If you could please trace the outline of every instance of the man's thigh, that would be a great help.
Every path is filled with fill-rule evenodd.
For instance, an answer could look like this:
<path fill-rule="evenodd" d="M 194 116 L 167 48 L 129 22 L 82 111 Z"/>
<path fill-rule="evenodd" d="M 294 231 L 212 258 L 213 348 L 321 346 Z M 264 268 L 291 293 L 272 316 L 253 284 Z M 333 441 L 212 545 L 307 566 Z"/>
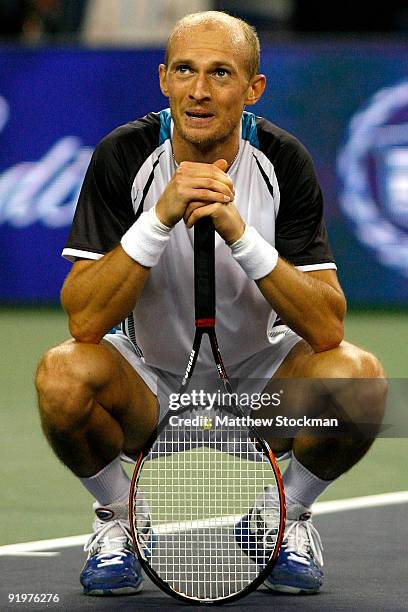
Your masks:
<path fill-rule="evenodd" d="M 344 340 L 337 348 L 319 353 L 314 352 L 308 343 L 301 339 L 290 351 L 266 387 L 265 392 L 271 394 L 281 391 L 281 405 L 274 409 L 274 414 L 281 414 L 296 418 L 303 417 L 331 416 L 340 417 L 349 423 L 354 415 L 343 412 L 338 413 L 340 403 L 329 400 L 335 396 L 341 404 L 352 405 L 349 395 L 354 399 L 378 388 L 378 397 L 383 394 L 381 378 L 384 372 L 378 360 L 370 353 Z M 274 452 L 282 452 L 292 448 L 293 438 L 275 437 L 269 440 Z M 264 418 L 271 415 L 271 411 L 267 409 L 258 415 Z M 302 435 L 308 435 L 308 430 L 302 429 Z M 336 409 L 335 414 L 331 412 L 333 405 Z M 372 406 L 373 402 L 368 400 L 367 405 Z"/>
<path fill-rule="evenodd" d="M 306 341 L 300 340 L 293 348 L 286 357 L 272 379 L 297 378 L 308 378 L 312 379 L 325 378 L 370 378 L 380 377 L 385 375 L 381 365 L 376 357 L 367 351 L 347 341 L 343 340 L 338 347 L 323 352 L 315 352 Z"/>
<path fill-rule="evenodd" d="M 158 418 L 158 405 L 156 396 L 136 370 L 112 344 L 104 340 L 99 344 L 80 343 L 74 340 L 69 340 L 52 349 L 44 356 L 41 366 L 41 377 L 47 379 L 47 385 L 40 384 L 52 410 L 62 415 L 66 413 L 68 422 L 80 423 L 87 414 L 89 426 L 97 429 L 110 425 L 108 415 L 118 423 L 123 433 L 123 451 L 127 453 L 140 449 L 147 440 L 156 426 Z"/>
<path fill-rule="evenodd" d="M 140 375 L 113 345 L 109 342 L 102 340 L 102 344 L 106 350 L 112 365 L 112 374 L 109 384 L 100 393 L 97 397 L 97 401 L 118 421 L 122 428 L 125 440 L 123 451 L 127 454 L 131 454 L 140 449 L 148 439 L 156 426 L 158 421 L 159 408 L 156 396 Z"/>

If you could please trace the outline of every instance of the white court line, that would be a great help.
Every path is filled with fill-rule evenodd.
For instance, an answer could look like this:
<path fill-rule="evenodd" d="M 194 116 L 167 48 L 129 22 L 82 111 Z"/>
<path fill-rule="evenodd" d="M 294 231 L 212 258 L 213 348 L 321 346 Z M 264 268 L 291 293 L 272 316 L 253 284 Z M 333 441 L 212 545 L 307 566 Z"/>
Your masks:
<path fill-rule="evenodd" d="M 358 509 L 408 503 L 408 491 L 390 492 L 389 493 L 374 495 L 316 503 L 313 507 L 313 511 L 315 515 L 332 513 Z M 34 556 L 50 550 L 84 545 L 90 536 L 90 534 L 79 535 L 60 538 L 0 546 L 0 556 L 6 556 L 21 555 L 30 556 L 30 553 Z M 167 523 L 162 525 L 156 529 L 159 533 L 168 533 L 175 530 L 176 526 L 181 532 L 184 525 Z M 226 525 L 235 523 L 239 517 L 232 515 L 222 517 L 222 523 Z M 208 522 L 201 520 L 189 524 L 189 528 L 198 529 L 204 527 Z M 50 553 L 54 555 L 59 553 Z"/>
<path fill-rule="evenodd" d="M 33 557 L 54 557 L 60 555 L 60 553 L 58 552 L 47 552 L 39 551 L 31 552 L 33 551 L 22 550 L 22 551 L 10 553 L 0 553 L 0 556 L 7 556 L 5 555 L 12 556 Z M 48 541 L 43 541 L 46 542 Z"/>
<path fill-rule="evenodd" d="M 90 535 L 80 535 L 76 536 L 72 536 L 54 539 L 44 540 L 22 543 L 0 546 L 0 556 L 11 555 L 19 555 L 24 552 L 31 553 L 35 553 L 54 549 L 79 546 L 84 545 Z"/>
<path fill-rule="evenodd" d="M 399 504 L 404 503 L 408 503 L 408 491 L 400 491 L 396 492 L 359 497 L 316 503 L 313 507 L 313 511 L 314 515 L 331 513 L 357 509 Z"/>

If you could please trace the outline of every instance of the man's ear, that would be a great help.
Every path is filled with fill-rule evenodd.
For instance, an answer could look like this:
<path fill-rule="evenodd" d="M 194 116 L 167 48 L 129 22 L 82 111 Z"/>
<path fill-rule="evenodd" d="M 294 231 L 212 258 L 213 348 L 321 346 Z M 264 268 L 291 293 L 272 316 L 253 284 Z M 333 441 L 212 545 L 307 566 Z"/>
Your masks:
<path fill-rule="evenodd" d="M 265 89 L 266 85 L 266 78 L 264 74 L 259 74 L 251 79 L 250 84 L 248 88 L 247 97 L 245 101 L 245 105 L 252 105 L 256 103 L 261 97 Z"/>
<path fill-rule="evenodd" d="M 159 67 L 159 76 L 160 88 L 164 96 L 168 97 L 169 96 L 166 79 L 166 67 L 164 64 L 160 64 Z"/>

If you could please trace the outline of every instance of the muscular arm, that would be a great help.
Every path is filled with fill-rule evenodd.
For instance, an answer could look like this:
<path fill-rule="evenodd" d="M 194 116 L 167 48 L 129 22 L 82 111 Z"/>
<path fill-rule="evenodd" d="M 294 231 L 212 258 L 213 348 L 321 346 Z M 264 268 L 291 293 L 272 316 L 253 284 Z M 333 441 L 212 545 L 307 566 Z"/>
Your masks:
<path fill-rule="evenodd" d="M 148 276 L 150 269 L 142 265 L 130 257 L 120 245 L 96 261 L 82 260 L 75 263 L 64 284 L 61 295 L 61 302 L 69 317 L 69 328 L 73 337 L 80 342 L 99 343 L 105 333 L 125 318 L 135 307 Z M 156 214 L 168 227 L 172 227 L 182 218 L 189 203 L 199 198 L 203 203 L 233 200 L 232 183 L 228 176 L 215 165 L 207 164 L 192 164 L 186 163 L 176 171 L 156 204 Z M 226 166 L 225 160 L 220 160 L 219 166 Z"/>
<path fill-rule="evenodd" d="M 256 282 L 261 292 L 285 323 L 308 342 L 316 353 L 334 348 L 339 345 L 343 337 L 343 321 L 346 309 L 345 299 L 334 270 L 325 270 L 309 272 L 301 272 L 280 257 L 276 268 L 269 274 Z"/>
<path fill-rule="evenodd" d="M 80 342 L 99 343 L 104 334 L 126 317 L 133 309 L 139 297 L 148 276 L 150 269 L 142 266 L 127 255 L 120 245 L 97 261 L 85 260 L 77 261 L 74 265 L 64 284 L 61 294 L 61 302 L 69 318 L 69 328 L 72 336 Z"/>

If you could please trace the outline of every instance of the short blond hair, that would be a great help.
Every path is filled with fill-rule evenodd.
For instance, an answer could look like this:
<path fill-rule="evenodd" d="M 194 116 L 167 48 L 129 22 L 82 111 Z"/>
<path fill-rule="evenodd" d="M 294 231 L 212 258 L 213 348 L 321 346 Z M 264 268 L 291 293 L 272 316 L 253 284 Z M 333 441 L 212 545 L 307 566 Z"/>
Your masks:
<path fill-rule="evenodd" d="M 165 65 L 167 69 L 169 61 L 170 49 L 173 41 L 192 25 L 201 25 L 222 23 L 228 26 L 232 22 L 239 27 L 249 50 L 248 55 L 245 59 L 247 72 L 249 79 L 258 74 L 260 61 L 260 42 L 255 28 L 242 19 L 232 16 L 227 13 L 219 11 L 204 11 L 187 15 L 178 21 L 175 25 L 167 40 L 165 55 Z"/>

